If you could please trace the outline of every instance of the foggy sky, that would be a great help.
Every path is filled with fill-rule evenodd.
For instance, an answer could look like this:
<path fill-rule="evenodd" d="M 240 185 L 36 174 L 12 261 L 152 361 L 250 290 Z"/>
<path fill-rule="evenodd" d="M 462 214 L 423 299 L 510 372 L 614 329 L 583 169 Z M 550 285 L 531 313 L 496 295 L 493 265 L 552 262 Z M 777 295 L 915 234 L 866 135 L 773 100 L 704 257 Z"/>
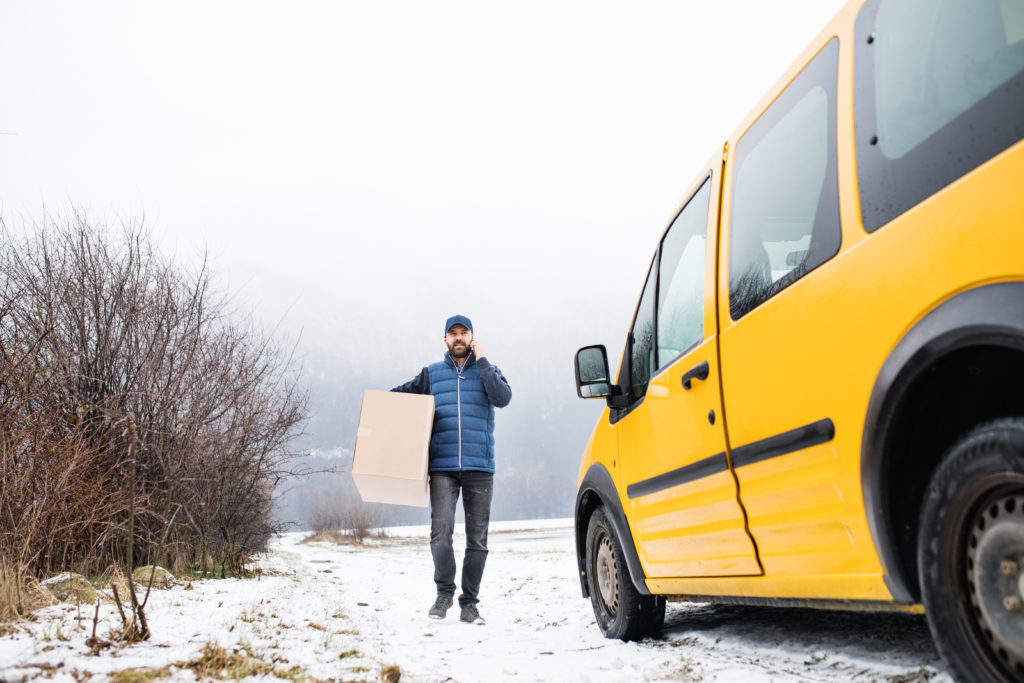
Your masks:
<path fill-rule="evenodd" d="M 530 428 L 530 449 L 546 434 L 575 461 L 602 402 L 576 400 L 572 382 L 571 355 L 578 346 L 605 342 L 616 359 L 657 239 L 702 165 L 840 6 L 840 0 L 746 0 L 638 2 L 612 1 L 438 2 L 64 2 L 5 2 L 0 8 L 0 213 L 9 226 L 75 207 L 109 223 L 143 217 L 165 249 L 187 263 L 207 252 L 223 286 L 235 294 L 235 303 L 301 346 L 301 353 L 349 396 L 401 383 L 441 356 L 443 319 L 457 312 L 473 317 L 478 337 L 514 387 L 513 405 L 498 417 L 499 440 Z M 537 424 L 538 410 L 553 406 L 564 425 Z"/>

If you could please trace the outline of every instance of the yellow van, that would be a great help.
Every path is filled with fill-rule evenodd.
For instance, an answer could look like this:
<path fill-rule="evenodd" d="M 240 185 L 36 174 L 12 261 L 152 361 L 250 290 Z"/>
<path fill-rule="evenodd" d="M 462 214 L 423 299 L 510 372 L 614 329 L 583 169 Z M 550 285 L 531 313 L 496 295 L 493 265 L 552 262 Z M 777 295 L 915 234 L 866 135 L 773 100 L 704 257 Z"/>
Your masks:
<path fill-rule="evenodd" d="M 841 11 L 702 168 L 660 238 L 643 285 L 614 382 L 603 345 L 584 347 L 575 356 L 578 394 L 608 402 L 583 453 L 575 511 L 577 552 L 582 587 L 606 636 L 633 640 L 660 630 L 667 598 L 838 608 L 924 611 L 944 661 L 956 679 L 1024 681 L 1024 66 L 1024 0 L 854 0 Z"/>

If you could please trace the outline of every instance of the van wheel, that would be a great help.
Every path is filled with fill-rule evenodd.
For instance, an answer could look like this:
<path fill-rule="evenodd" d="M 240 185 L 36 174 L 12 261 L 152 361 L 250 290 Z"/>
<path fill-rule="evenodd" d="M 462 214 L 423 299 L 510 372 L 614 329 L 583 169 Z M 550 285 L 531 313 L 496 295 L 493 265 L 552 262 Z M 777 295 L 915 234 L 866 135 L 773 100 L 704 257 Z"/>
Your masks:
<path fill-rule="evenodd" d="M 929 484 L 923 506 L 918 544 L 919 575 L 929 627 L 940 653 L 954 679 L 965 681 L 1024 681 L 1024 477 L 1024 418 L 999 419 L 973 430 L 946 454 Z"/>
<path fill-rule="evenodd" d="M 588 587 L 596 620 L 603 634 L 609 638 L 618 638 L 624 641 L 637 640 L 660 633 L 665 613 L 665 598 L 661 596 L 644 596 L 637 591 L 628 572 L 622 547 L 602 507 L 594 511 L 589 521 L 586 542 L 586 563 Z"/>

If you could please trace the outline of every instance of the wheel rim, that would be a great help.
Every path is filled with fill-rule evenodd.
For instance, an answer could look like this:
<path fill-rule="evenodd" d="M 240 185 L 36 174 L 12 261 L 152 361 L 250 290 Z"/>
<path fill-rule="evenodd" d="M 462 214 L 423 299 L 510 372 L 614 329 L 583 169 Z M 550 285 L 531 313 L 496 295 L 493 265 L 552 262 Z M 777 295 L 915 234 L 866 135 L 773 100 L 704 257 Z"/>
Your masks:
<path fill-rule="evenodd" d="M 613 616 L 617 614 L 619 600 L 618 573 L 611 539 L 609 535 L 603 534 L 599 542 L 596 557 L 596 571 L 597 581 L 602 601 L 609 614 Z"/>
<path fill-rule="evenodd" d="M 978 511 L 972 520 L 967 550 L 967 577 L 973 613 L 985 641 L 1003 664 L 1018 673 L 1024 673 L 1024 492 L 999 496 Z"/>

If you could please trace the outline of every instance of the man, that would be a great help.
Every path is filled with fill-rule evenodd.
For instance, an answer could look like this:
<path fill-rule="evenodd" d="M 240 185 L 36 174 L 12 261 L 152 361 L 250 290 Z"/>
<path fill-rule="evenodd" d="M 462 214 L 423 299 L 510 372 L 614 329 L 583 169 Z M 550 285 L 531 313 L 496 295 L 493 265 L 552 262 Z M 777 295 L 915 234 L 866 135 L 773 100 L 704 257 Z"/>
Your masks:
<path fill-rule="evenodd" d="M 434 424 L 429 447 L 429 487 L 431 514 L 431 548 L 437 597 L 427 615 L 442 620 L 452 605 L 455 592 L 456 565 L 452 539 L 457 501 L 462 491 L 467 539 L 459 600 L 462 622 L 484 624 L 478 609 L 478 595 L 487 554 L 487 539 L 494 470 L 494 408 L 509 405 L 512 391 L 500 370 L 489 362 L 479 341 L 474 339 L 471 319 L 457 314 L 446 321 L 444 340 L 447 350 L 443 360 L 425 367 L 416 378 L 391 390 L 401 392 L 433 395 L 435 400 Z"/>

